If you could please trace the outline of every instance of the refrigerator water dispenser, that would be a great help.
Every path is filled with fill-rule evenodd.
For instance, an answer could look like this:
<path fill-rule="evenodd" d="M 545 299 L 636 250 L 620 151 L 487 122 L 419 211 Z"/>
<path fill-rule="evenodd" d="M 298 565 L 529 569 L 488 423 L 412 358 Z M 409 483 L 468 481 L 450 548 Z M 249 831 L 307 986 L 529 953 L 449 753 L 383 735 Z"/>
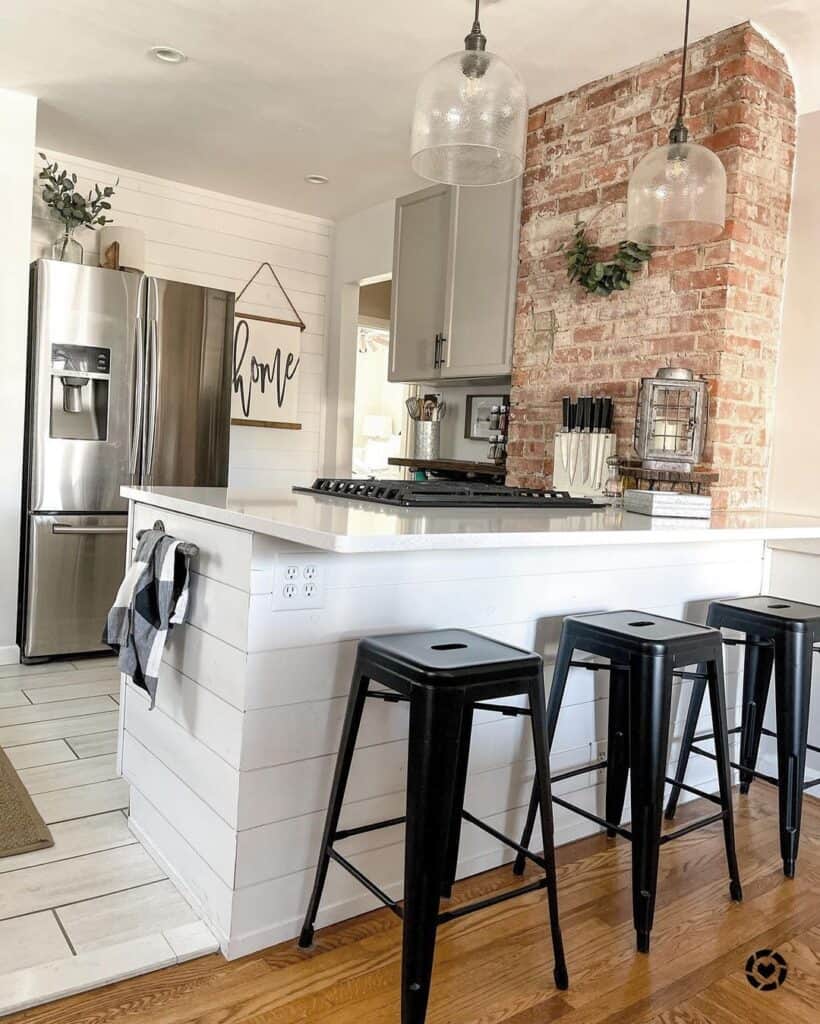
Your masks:
<path fill-rule="evenodd" d="M 59 439 L 107 441 L 110 373 L 110 349 L 97 347 L 52 345 L 50 437 Z"/>

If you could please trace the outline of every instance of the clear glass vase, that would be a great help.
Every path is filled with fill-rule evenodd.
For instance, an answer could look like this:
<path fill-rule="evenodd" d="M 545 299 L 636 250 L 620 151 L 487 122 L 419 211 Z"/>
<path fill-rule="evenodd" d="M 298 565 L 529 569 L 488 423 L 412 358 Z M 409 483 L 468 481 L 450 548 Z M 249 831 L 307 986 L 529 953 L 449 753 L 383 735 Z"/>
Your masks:
<path fill-rule="evenodd" d="M 84 252 L 82 245 L 73 236 L 74 232 L 74 228 L 66 228 L 63 233 L 53 244 L 51 250 L 51 255 L 53 259 L 65 262 L 77 264 L 83 264 Z"/>

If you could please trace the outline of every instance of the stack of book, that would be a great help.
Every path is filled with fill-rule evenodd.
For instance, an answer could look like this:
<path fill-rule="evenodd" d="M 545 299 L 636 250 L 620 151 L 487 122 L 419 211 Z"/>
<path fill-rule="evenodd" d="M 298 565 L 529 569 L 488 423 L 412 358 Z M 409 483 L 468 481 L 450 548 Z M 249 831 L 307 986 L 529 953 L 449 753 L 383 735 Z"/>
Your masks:
<path fill-rule="evenodd" d="M 707 496 L 664 491 L 628 489 L 624 493 L 623 506 L 626 511 L 652 516 L 699 519 L 709 519 L 711 515 L 711 498 Z"/>

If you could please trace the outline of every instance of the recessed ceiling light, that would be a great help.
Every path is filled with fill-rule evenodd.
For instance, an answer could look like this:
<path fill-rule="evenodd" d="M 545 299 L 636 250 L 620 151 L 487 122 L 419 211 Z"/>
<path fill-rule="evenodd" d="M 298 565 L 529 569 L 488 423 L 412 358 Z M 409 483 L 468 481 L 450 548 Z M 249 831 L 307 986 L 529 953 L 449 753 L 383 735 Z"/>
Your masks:
<path fill-rule="evenodd" d="M 161 45 L 152 47 L 148 52 L 148 56 L 159 62 L 169 64 L 181 64 L 188 60 L 185 53 L 174 47 Z"/>
<path fill-rule="evenodd" d="M 315 185 L 323 185 L 328 183 L 329 179 L 327 176 L 319 174 L 307 174 L 304 179 L 307 183 Z"/>

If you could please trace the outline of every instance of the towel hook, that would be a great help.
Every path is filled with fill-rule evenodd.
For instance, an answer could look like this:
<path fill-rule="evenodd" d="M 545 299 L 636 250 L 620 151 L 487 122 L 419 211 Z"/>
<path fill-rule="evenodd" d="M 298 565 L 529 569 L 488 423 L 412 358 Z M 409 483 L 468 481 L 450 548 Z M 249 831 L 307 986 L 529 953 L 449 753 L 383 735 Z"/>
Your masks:
<path fill-rule="evenodd" d="M 199 547 L 194 544 L 186 542 L 179 542 L 179 551 L 191 558 L 196 558 L 199 554 Z M 155 532 L 165 534 L 166 530 L 164 522 L 160 519 L 156 519 L 151 529 Z M 139 541 L 148 530 L 140 530 L 136 536 Z"/>

